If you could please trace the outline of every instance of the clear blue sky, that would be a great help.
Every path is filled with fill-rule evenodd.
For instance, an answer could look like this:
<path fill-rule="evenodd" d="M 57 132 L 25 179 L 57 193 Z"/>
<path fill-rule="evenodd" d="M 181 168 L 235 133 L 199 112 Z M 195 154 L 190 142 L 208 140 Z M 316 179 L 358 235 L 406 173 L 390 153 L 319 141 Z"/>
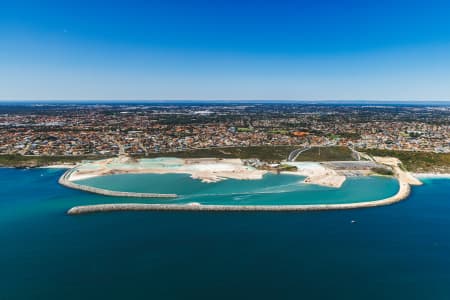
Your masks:
<path fill-rule="evenodd" d="M 44 1 L 0 0 L 0 100 L 32 99 L 259 99 L 331 99 L 450 100 L 450 1 L 381 0 L 335 1 L 312 0 L 304 1 L 258 1 L 254 0 L 196 1 L 181 0 L 141 1 Z"/>

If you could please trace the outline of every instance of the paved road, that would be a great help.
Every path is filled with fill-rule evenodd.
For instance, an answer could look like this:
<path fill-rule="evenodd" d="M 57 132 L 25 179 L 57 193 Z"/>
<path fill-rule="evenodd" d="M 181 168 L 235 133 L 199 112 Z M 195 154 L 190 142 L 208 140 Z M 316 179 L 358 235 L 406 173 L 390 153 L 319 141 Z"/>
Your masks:
<path fill-rule="evenodd" d="M 354 148 L 350 146 L 348 146 L 348 148 L 352 153 L 354 156 L 354 158 L 358 161 L 362 160 L 361 159 L 360 153 L 358 151 L 354 150 Z"/>
<path fill-rule="evenodd" d="M 293 150 L 289 155 L 287 161 L 291 162 L 296 160 L 298 156 L 299 155 L 303 152 L 310 149 L 312 147 L 305 147 L 307 148 L 302 148 Z"/>

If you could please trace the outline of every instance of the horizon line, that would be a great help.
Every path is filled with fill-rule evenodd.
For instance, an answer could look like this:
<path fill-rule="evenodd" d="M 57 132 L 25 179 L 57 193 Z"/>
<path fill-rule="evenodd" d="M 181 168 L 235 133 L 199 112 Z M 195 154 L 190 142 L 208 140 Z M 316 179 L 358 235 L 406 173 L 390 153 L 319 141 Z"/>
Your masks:
<path fill-rule="evenodd" d="M 0 102 L 431 102 L 450 102 L 450 99 L 431 99 L 427 100 L 421 99 L 0 99 Z"/>

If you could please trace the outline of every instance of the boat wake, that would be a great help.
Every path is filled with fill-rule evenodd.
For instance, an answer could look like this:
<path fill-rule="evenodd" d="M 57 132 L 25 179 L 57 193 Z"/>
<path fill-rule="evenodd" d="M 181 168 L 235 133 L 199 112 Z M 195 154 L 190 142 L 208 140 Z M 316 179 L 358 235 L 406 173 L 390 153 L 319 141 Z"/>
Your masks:
<path fill-rule="evenodd" d="M 280 194 L 295 192 L 300 190 L 301 186 L 297 183 L 293 183 L 289 184 L 273 187 L 269 187 L 257 190 L 252 190 L 244 192 L 215 193 L 205 193 L 195 194 L 179 195 L 178 200 L 184 200 L 196 198 L 224 197 L 231 197 L 235 200 L 242 200 L 247 199 L 253 196 L 261 195 Z"/>

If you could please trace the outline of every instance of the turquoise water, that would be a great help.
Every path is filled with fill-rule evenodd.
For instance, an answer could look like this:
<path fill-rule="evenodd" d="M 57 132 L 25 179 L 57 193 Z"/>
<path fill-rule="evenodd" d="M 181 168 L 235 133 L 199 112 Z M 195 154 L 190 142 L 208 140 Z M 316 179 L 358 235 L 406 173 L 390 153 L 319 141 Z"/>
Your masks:
<path fill-rule="evenodd" d="M 133 163 L 124 163 L 119 161 L 121 159 L 115 158 L 110 162 L 106 165 L 99 162 L 104 162 L 104 160 L 97 161 L 87 162 L 78 167 L 79 170 L 93 170 L 106 167 L 112 170 L 128 169 L 132 168 L 151 169 L 159 169 L 157 168 L 166 169 L 173 169 L 181 167 L 184 163 L 183 159 L 167 157 L 162 157 L 158 158 L 145 159 L 147 158 L 139 159 L 139 164 Z"/>
<path fill-rule="evenodd" d="M 414 187 L 410 198 L 391 206 L 357 210 L 296 213 L 127 212 L 71 216 L 64 214 L 71 206 L 107 202 L 110 198 L 65 188 L 58 185 L 56 180 L 64 171 L 36 169 L 28 170 L 0 169 L 0 299 L 210 299 L 341 299 L 352 300 L 369 299 L 429 299 L 450 300 L 450 179 L 427 180 L 424 186 Z"/>
<path fill-rule="evenodd" d="M 284 205 L 307 204 L 321 204 L 358 202 L 382 199 L 394 195 L 398 190 L 398 182 L 394 179 L 383 177 L 352 177 L 347 180 L 342 187 L 338 189 L 300 183 L 305 178 L 294 175 L 286 175 L 266 174 L 262 180 L 234 180 L 230 179 L 214 183 L 204 183 L 199 180 L 192 180 L 188 174 L 123 174 L 97 177 L 76 181 L 80 184 L 117 191 L 160 193 L 174 193 L 181 196 L 177 199 L 165 199 L 159 200 L 145 199 L 146 203 L 182 203 L 197 202 L 203 204 L 242 205 Z"/>

